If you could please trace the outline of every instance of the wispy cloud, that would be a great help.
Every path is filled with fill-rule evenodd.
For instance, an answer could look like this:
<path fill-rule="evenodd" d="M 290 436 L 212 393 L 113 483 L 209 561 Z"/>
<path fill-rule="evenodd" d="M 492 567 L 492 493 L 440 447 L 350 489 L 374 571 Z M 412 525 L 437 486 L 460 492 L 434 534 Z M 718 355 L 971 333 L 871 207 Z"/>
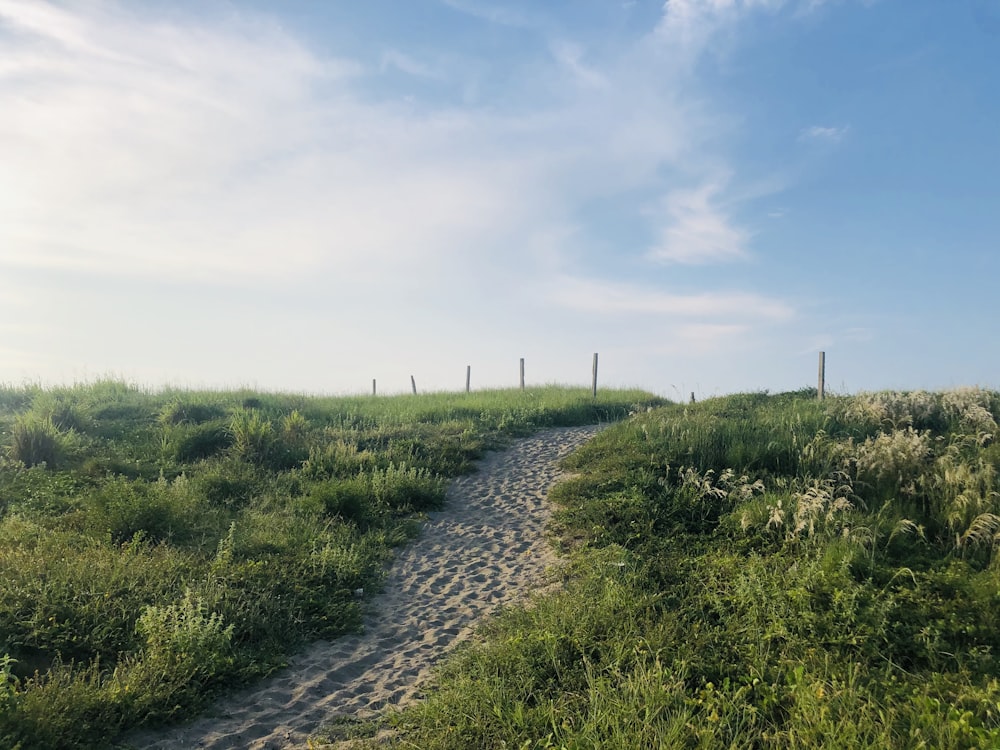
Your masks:
<path fill-rule="evenodd" d="M 6 65 L 0 72 L 5 115 L 0 121 L 0 212 L 0 264 L 210 280 L 295 278 L 327 270 L 340 279 L 375 268 L 444 264 L 460 247 L 515 244 L 512 227 L 522 226 L 524 236 L 545 234 L 598 195 L 657 186 L 660 167 L 686 165 L 707 125 L 698 108 L 682 95 L 688 83 L 656 46 L 640 44 L 601 64 L 588 63 L 585 46 L 567 38 L 548 43 L 556 68 L 546 72 L 560 97 L 526 117 L 491 109 L 407 104 L 360 95 L 367 71 L 354 60 L 322 57 L 266 17 L 233 13 L 223 25 L 173 16 L 171 21 L 116 12 L 115 4 L 61 6 L 0 0 Z M 667 191 L 651 220 L 660 237 L 646 257 L 657 262 L 708 263 L 744 257 L 748 237 L 721 208 L 725 183 L 710 178 L 699 188 Z M 712 18 L 730 11 L 730 3 L 671 0 L 661 22 L 671 34 L 689 34 L 707 44 Z M 445 78 L 449 73 L 393 46 L 382 55 L 381 66 L 424 78 Z M 455 9 L 504 24 L 536 24 L 537 20 L 471 0 L 445 0 Z"/>
<path fill-rule="evenodd" d="M 288 278 L 327 269 L 339 274 L 359 272 L 378 263 L 425 264 L 501 220 L 502 215 L 517 216 L 519 196 L 505 180 L 522 178 L 516 157 L 500 164 L 500 154 L 475 154 L 489 128 L 473 113 L 414 113 L 394 104 L 367 103 L 353 92 L 360 67 L 352 61 L 320 58 L 265 19 L 235 17 L 224 28 L 174 25 L 103 15 L 98 5 L 76 15 L 47 5 L 0 2 L 0 20 L 12 30 L 2 36 L 6 59 L 17 61 L 0 78 L 5 105 L 0 125 L 0 214 L 0 264 L 197 279 Z M 39 44 L 47 46 L 43 64 L 34 64 Z"/>
<path fill-rule="evenodd" d="M 751 293 L 702 292 L 699 287 L 666 291 L 593 276 L 587 211 L 609 197 L 636 196 L 622 213 L 634 219 L 634 206 L 656 205 L 640 217 L 657 241 L 622 249 L 634 263 L 715 263 L 747 257 L 749 234 L 734 222 L 739 186 L 721 157 L 704 155 L 717 130 L 709 101 L 699 95 L 696 73 L 675 63 L 671 41 L 653 32 L 595 53 L 567 32 L 550 38 L 541 19 L 470 0 L 446 0 L 452 8 L 492 23 L 537 30 L 529 82 L 485 78 L 475 105 L 440 97 L 408 101 L 391 87 L 403 77 L 460 82 L 476 77 L 455 51 L 428 60 L 399 39 L 373 40 L 374 65 L 318 51 L 270 17 L 234 9 L 224 19 L 173 12 L 168 16 L 112 1 L 76 4 L 0 0 L 0 165 L 0 280 L 12 268 L 48 283 L 58 273 L 80 315 L 71 321 L 81 329 L 102 330 L 114 325 L 123 303 L 147 308 L 157 340 L 170 339 L 177 290 L 197 281 L 200 293 L 183 320 L 199 353 L 143 352 L 146 362 L 209 361 L 220 371 L 241 371 L 213 348 L 216 336 L 197 321 L 224 319 L 235 306 L 253 318 L 253 335 L 227 331 L 249 351 L 265 329 L 280 341 L 282 325 L 325 335 L 329 320 L 337 321 L 339 346 L 398 361 L 394 347 L 418 354 L 412 330 L 439 330 L 458 304 L 468 303 L 468 330 L 490 329 L 492 341 L 509 335 L 511 298 L 529 277 L 540 280 L 554 308 L 684 321 L 680 331 L 719 341 L 750 321 L 762 325 L 789 320 L 795 311 L 782 300 Z M 690 13 L 671 34 L 687 34 L 689 55 L 711 47 L 713 20 L 689 1 L 671 1 L 663 13 Z M 309 308 L 310 323 L 277 314 L 313 291 L 323 301 Z M 50 331 L 66 328 L 70 306 L 52 293 Z M 97 280 L 117 297 L 96 310 L 85 295 Z M 80 350 L 125 359 L 114 346 L 88 340 Z M 155 283 L 172 284 L 155 299 L 134 290 Z M 352 329 L 360 309 L 378 334 Z M 409 304 L 405 332 L 398 324 L 402 304 Z M 685 188 L 664 175 L 684 174 Z M 264 312 L 251 294 L 273 303 Z M 210 285 L 225 301 L 203 293 Z"/>
<path fill-rule="evenodd" d="M 711 182 L 696 189 L 671 191 L 664 200 L 664 213 L 663 224 L 658 242 L 648 253 L 648 257 L 659 262 L 690 264 L 703 264 L 735 260 L 746 256 L 747 233 L 733 224 L 715 202 L 715 198 L 721 191 L 721 185 Z"/>
<path fill-rule="evenodd" d="M 541 21 L 537 16 L 505 7 L 501 5 L 479 0 L 439 0 L 445 5 L 457 11 L 490 23 L 506 26 L 521 28 L 529 28 L 541 26 Z"/>
<path fill-rule="evenodd" d="M 635 284 L 610 282 L 574 277 L 561 277 L 549 289 L 548 299 L 554 304 L 576 310 L 601 314 L 634 314 L 688 318 L 712 319 L 734 317 L 744 320 L 748 319 L 778 321 L 788 320 L 794 316 L 794 309 L 784 301 L 750 293 L 707 292 L 691 294 L 677 294 Z M 728 323 L 724 325 L 744 325 Z"/>
<path fill-rule="evenodd" d="M 419 60 L 396 49 L 388 49 L 381 55 L 381 70 L 393 68 L 408 75 L 420 78 L 433 79 L 443 79 L 445 76 L 440 69 L 433 65 Z"/>
<path fill-rule="evenodd" d="M 786 5 L 787 0 L 667 0 L 664 5 L 663 13 L 656 31 L 657 36 L 669 45 L 673 54 L 681 56 L 685 62 L 691 62 L 704 52 L 714 37 L 730 28 L 751 12 L 760 10 L 775 11 Z"/>
<path fill-rule="evenodd" d="M 829 142 L 834 143 L 840 142 L 846 136 L 850 129 L 850 126 L 823 126 L 816 125 L 803 129 L 799 135 L 799 141 L 805 141 L 812 140 Z"/>
<path fill-rule="evenodd" d="M 584 48 L 579 44 L 564 40 L 557 40 L 550 45 L 553 56 L 562 67 L 569 71 L 575 80 L 583 86 L 598 88 L 605 88 L 608 83 L 606 76 L 594 68 L 588 66 L 583 62 Z"/>

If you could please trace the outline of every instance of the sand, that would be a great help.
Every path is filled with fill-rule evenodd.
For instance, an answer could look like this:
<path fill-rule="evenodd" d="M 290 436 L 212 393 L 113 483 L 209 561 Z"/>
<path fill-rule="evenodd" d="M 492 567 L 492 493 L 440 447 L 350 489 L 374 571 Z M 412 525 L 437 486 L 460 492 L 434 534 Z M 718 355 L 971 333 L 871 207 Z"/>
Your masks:
<path fill-rule="evenodd" d="M 128 745 L 159 750 L 189 748 L 273 750 L 305 746 L 310 733 L 338 717 L 364 717 L 388 706 L 402 706 L 420 697 L 421 684 L 444 653 L 471 635 L 477 623 L 500 607 L 520 599 L 541 583 L 556 560 L 543 534 L 550 514 L 546 499 L 548 489 L 560 475 L 556 462 L 595 434 L 597 426 L 552 429 L 514 443 L 507 451 L 490 454 L 478 464 L 479 472 L 451 481 L 444 510 L 430 514 L 418 538 L 399 551 L 388 573 L 383 592 L 373 599 L 366 615 L 363 632 L 328 642 L 316 642 L 290 660 L 290 665 L 251 690 L 229 697 L 193 723 L 152 734 L 133 735 Z"/>

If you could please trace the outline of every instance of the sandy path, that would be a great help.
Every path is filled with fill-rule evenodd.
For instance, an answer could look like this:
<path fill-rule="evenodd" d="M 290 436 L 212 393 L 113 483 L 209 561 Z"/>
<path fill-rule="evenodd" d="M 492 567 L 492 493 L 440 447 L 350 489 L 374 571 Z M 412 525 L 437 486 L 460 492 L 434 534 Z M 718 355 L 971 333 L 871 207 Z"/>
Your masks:
<path fill-rule="evenodd" d="M 555 560 L 542 532 L 548 519 L 547 490 L 560 474 L 555 463 L 598 431 L 596 426 L 554 429 L 517 442 L 507 451 L 491 454 L 479 464 L 479 472 L 450 482 L 445 510 L 431 514 L 419 537 L 397 554 L 384 588 L 365 617 L 364 634 L 345 636 L 333 642 L 317 642 L 291 660 L 289 666 L 254 689 L 221 702 L 209 716 L 165 733 L 132 736 L 130 746 L 160 750 L 190 748 L 263 750 L 305 745 L 308 734 L 333 717 L 362 715 L 390 704 L 400 705 L 419 696 L 419 685 L 442 654 L 470 634 L 479 618 L 524 594 Z"/>

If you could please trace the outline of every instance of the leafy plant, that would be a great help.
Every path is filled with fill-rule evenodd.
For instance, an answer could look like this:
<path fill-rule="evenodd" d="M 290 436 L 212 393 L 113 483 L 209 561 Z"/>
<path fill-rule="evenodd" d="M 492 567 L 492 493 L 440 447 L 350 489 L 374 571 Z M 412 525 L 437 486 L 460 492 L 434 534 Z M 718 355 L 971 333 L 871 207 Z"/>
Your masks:
<path fill-rule="evenodd" d="M 157 669 L 176 670 L 182 673 L 191 673 L 207 678 L 224 671 L 233 664 L 231 645 L 234 625 L 225 626 L 221 613 L 209 612 L 204 602 L 189 589 L 178 602 L 164 606 L 150 605 L 141 614 L 136 624 L 136 631 L 144 640 L 143 659 Z"/>

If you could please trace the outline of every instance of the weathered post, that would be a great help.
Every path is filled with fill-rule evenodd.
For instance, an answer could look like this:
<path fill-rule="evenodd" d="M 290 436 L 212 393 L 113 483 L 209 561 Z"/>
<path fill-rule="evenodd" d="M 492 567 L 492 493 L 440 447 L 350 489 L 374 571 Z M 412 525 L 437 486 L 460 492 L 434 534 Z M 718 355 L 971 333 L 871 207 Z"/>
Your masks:
<path fill-rule="evenodd" d="M 525 389 L 525 360 L 522 356 L 520 359 L 520 389 L 523 390 Z"/>
<path fill-rule="evenodd" d="M 466 392 L 469 393 L 471 385 L 471 365 L 467 365 L 466 382 Z"/>
<path fill-rule="evenodd" d="M 411 380 L 412 392 L 415 396 L 417 394 L 417 390 L 415 382 L 415 379 L 413 375 L 411 375 Z"/>
<path fill-rule="evenodd" d="M 592 376 L 592 395 L 596 400 L 597 393 L 598 371 L 598 353 L 595 352 L 593 355 Z"/>
<path fill-rule="evenodd" d="M 372 383 L 372 395 L 375 396 L 376 394 L 376 379 L 373 378 Z"/>
<path fill-rule="evenodd" d="M 825 352 L 820 350 L 818 361 L 818 400 L 823 400 L 825 396 Z"/>
<path fill-rule="evenodd" d="M 691 392 L 690 397 L 690 401 L 691 405 L 696 403 L 695 393 Z"/>

